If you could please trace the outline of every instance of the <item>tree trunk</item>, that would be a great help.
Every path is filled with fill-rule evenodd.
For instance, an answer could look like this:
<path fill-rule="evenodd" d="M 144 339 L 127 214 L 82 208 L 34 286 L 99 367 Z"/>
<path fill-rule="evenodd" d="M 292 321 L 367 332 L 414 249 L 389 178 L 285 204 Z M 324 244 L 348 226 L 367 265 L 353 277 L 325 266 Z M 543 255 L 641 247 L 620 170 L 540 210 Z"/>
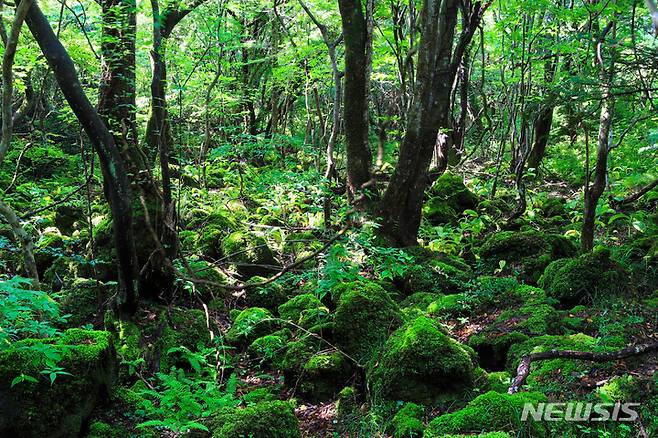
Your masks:
<path fill-rule="evenodd" d="M 86 96 L 78 79 L 73 62 L 53 31 L 37 4 L 33 4 L 29 10 L 26 19 L 29 28 L 52 70 L 65 98 L 85 131 L 98 155 L 104 179 L 104 191 L 112 212 L 115 244 L 119 270 L 119 289 L 117 305 L 121 317 L 130 317 L 136 311 L 138 299 L 136 255 L 133 237 L 132 220 L 132 195 L 129 180 L 120 154 L 112 135 Z"/>
<path fill-rule="evenodd" d="M 583 223 L 581 233 L 581 248 L 585 251 L 592 251 L 594 244 L 595 220 L 598 202 L 605 189 L 607 181 L 608 159 L 612 136 L 612 126 L 614 107 L 614 97 L 611 90 L 614 74 L 616 55 L 616 49 L 612 47 L 610 65 L 606 67 L 602 58 L 602 45 L 608 33 L 613 31 L 613 38 L 616 38 L 616 21 L 611 21 L 603 32 L 598 42 L 595 55 L 599 66 L 602 92 L 602 97 L 597 145 L 597 159 L 594 171 L 594 178 L 592 184 L 589 183 L 589 168 L 586 169 L 586 181 L 584 197 L 584 206 Z"/>
<path fill-rule="evenodd" d="M 486 8 L 482 8 L 479 2 L 472 6 L 471 10 L 462 9 L 463 19 L 462 31 L 458 43 L 453 43 L 458 13 L 458 2 L 451 0 L 426 0 L 422 10 L 423 24 L 418 54 L 416 94 L 409 112 L 405 135 L 401 145 L 399 159 L 381 203 L 380 212 L 383 221 L 381 231 L 394 244 L 404 246 L 417 244 L 417 235 L 421 220 L 424 193 L 429 183 L 428 172 L 439 134 L 449 138 L 451 129 L 450 116 L 452 87 L 458 67 Z"/>
<path fill-rule="evenodd" d="M 368 144 L 368 82 L 369 70 L 368 59 L 369 47 L 368 26 L 362 7 L 361 0 L 339 0 L 339 7 L 342 23 L 345 51 L 344 106 L 344 122 L 346 142 L 347 168 L 347 181 L 348 193 L 352 199 L 356 199 L 363 185 L 371 180 L 371 172 L 372 154 Z"/>

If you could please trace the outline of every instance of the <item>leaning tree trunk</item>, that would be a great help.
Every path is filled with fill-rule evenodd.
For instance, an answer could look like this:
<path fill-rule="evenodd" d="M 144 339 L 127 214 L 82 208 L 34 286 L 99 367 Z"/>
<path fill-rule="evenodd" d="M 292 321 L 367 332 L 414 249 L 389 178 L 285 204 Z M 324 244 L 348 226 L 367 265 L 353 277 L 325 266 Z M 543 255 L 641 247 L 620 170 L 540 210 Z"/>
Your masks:
<path fill-rule="evenodd" d="M 452 0 L 426 0 L 423 7 L 422 15 L 424 19 L 418 54 L 416 94 L 409 112 L 405 135 L 401 145 L 399 159 L 380 206 L 380 213 L 383 221 L 381 231 L 394 244 L 404 246 L 417 244 L 417 236 L 421 220 L 424 194 L 429 182 L 428 172 L 440 130 L 442 137 L 451 137 L 447 133 L 451 128 L 450 114 L 452 85 L 459 65 L 486 8 L 478 2 L 468 10 L 462 8 L 462 29 L 458 42 L 454 44 L 459 2 Z"/>
<path fill-rule="evenodd" d="M 26 22 L 54 74 L 64 96 L 89 138 L 98 155 L 104 179 L 104 191 L 112 213 L 115 244 L 118 261 L 119 275 L 119 293 L 117 299 L 117 307 L 121 317 L 130 317 L 136 311 L 138 299 L 136 256 L 133 236 L 132 219 L 132 195 L 129 180 L 120 154 L 112 135 L 88 99 L 77 76 L 73 62 L 65 49 L 53 31 L 48 21 L 35 2 L 27 13 Z"/>
<path fill-rule="evenodd" d="M 344 97 L 344 123 L 346 143 L 347 167 L 347 181 L 348 195 L 353 199 L 358 198 L 357 194 L 367 182 L 371 181 L 371 174 L 372 154 L 368 144 L 368 120 L 367 116 L 368 104 L 369 48 L 368 25 L 363 10 L 361 0 L 339 0 L 339 7 L 342 23 L 345 52 Z"/>

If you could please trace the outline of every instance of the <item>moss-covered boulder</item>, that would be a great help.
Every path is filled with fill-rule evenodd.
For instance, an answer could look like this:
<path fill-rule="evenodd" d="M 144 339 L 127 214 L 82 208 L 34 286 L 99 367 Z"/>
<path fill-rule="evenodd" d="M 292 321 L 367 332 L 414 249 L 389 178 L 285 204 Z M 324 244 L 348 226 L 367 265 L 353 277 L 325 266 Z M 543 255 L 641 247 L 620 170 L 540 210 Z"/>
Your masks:
<path fill-rule="evenodd" d="M 461 258 L 421 247 L 411 247 L 404 250 L 413 257 L 414 262 L 408 266 L 402 278 L 396 279 L 395 284 L 407 295 L 419 292 L 434 293 L 443 293 L 447 294 L 461 292 L 473 274 L 471 267 Z"/>
<path fill-rule="evenodd" d="M 34 438 L 51 437 L 78 437 L 82 426 L 95 407 L 107 397 L 116 377 L 116 357 L 111 334 L 107 332 L 70 329 L 57 338 L 45 339 L 28 339 L 19 341 L 0 353 L 0 436 Z M 43 350 L 48 350 L 51 357 L 60 356 L 55 365 L 68 374 L 57 374 L 52 384 L 50 372 L 41 373 L 48 368 Z M 27 376 L 37 381 L 19 381 L 21 375 Z"/>
<path fill-rule="evenodd" d="M 320 300 L 313 294 L 308 293 L 306 294 L 302 294 L 292 298 L 285 303 L 278 307 L 278 311 L 281 318 L 292 322 L 298 324 L 300 321 L 304 312 L 308 310 L 323 308 L 324 306 Z"/>
<path fill-rule="evenodd" d="M 277 368 L 279 367 L 284 357 L 287 346 L 287 343 L 291 336 L 290 330 L 284 329 L 271 334 L 263 336 L 256 339 L 251 343 L 248 349 L 249 357 L 264 365 L 271 365 Z"/>
<path fill-rule="evenodd" d="M 572 306 L 578 304 L 589 304 L 598 296 L 606 297 L 624 294 L 633 289 L 628 272 L 618 263 L 611 259 L 609 251 L 603 250 L 585 254 L 573 259 L 566 259 L 555 261 L 547 267 L 539 282 L 549 296 L 557 300 L 564 306 Z"/>
<path fill-rule="evenodd" d="M 386 291 L 376 283 L 364 280 L 340 285 L 332 291 L 332 295 L 338 296 L 338 304 L 334 316 L 334 333 L 338 346 L 363 365 L 374 356 L 386 340 L 389 334 L 401 324 L 402 316 L 399 308 Z"/>
<path fill-rule="evenodd" d="M 424 418 L 424 408 L 414 403 L 405 403 L 401 409 L 397 412 L 392 421 L 393 431 L 393 438 L 418 438 L 422 437 L 424 429 L 423 416 Z"/>
<path fill-rule="evenodd" d="M 212 438 L 244 438 L 248 437 L 269 438 L 301 438 L 301 433 L 299 427 L 299 422 L 295 415 L 294 408 L 291 403 L 283 401 L 265 401 L 245 408 L 235 409 L 226 409 L 217 414 L 211 421 Z"/>
<path fill-rule="evenodd" d="M 489 237 L 480 249 L 480 254 L 483 269 L 489 274 L 498 270 L 503 274 L 519 274 L 521 280 L 535 285 L 547 265 L 555 260 L 573 256 L 577 253 L 575 246 L 563 236 L 543 233 L 538 231 L 504 231 L 493 234 Z"/>
<path fill-rule="evenodd" d="M 453 222 L 466 210 L 473 210 L 477 208 L 479 201 L 478 197 L 469 190 L 460 176 L 447 172 L 437 179 L 428 192 L 428 200 L 425 205 L 423 212 L 425 218 L 432 224 L 436 225 Z"/>
<path fill-rule="evenodd" d="M 545 292 L 541 289 L 525 285 L 516 287 L 507 297 L 508 307 L 492 322 L 483 325 L 481 330 L 470 337 L 468 343 L 479 355 L 482 366 L 489 370 L 504 370 L 507 354 L 511 346 L 526 341 L 529 337 L 547 334 L 557 334 L 561 325 L 561 316 L 558 311 L 549 304 Z"/>
<path fill-rule="evenodd" d="M 237 228 L 237 221 L 231 216 L 221 211 L 216 211 L 208 212 L 198 209 L 194 209 L 183 214 L 184 218 L 187 223 L 186 228 L 191 232 L 182 236 L 184 246 L 196 251 L 205 258 L 213 260 L 219 259 L 225 255 L 222 248 L 222 242 L 231 232 Z"/>
<path fill-rule="evenodd" d="M 472 311 L 474 302 L 472 297 L 465 294 L 453 294 L 441 296 L 427 306 L 427 311 L 430 315 L 442 318 L 450 318 L 464 316 L 470 314 Z"/>
<path fill-rule="evenodd" d="M 439 396 L 447 394 L 456 394 L 473 386 L 475 365 L 473 351 L 448 336 L 438 323 L 427 317 L 419 317 L 398 329 L 387 341 L 380 356 L 370 366 L 367 373 L 370 386 L 375 394 L 386 399 L 409 401 L 421 403 L 431 402 Z"/>
<path fill-rule="evenodd" d="M 279 264 L 275 257 L 274 253 L 268 244 L 265 238 L 249 231 L 236 231 L 224 238 L 221 246 L 222 252 L 236 267 L 237 272 L 244 278 L 248 279 L 255 276 L 261 276 L 266 277 L 275 273 Z"/>
<path fill-rule="evenodd" d="M 289 290 L 280 282 L 274 282 L 260 287 L 256 287 L 249 290 L 245 297 L 247 303 L 249 307 L 258 307 L 265 308 L 273 312 L 275 312 L 279 306 L 286 302 L 291 294 Z M 266 280 L 264 277 L 255 276 L 250 279 L 250 283 L 257 283 Z"/>
<path fill-rule="evenodd" d="M 546 397 L 539 393 L 519 393 L 512 395 L 491 391 L 477 397 L 461 410 L 440 416 L 430 422 L 424 434 L 424 438 L 442 438 L 455 434 L 478 434 L 484 432 L 508 432 L 515 436 L 522 437 L 539 437 L 550 436 L 548 430 L 544 424 L 536 422 L 529 417 L 529 421 L 521 421 L 521 414 L 525 403 L 532 403 L 547 402 Z"/>
<path fill-rule="evenodd" d="M 173 308 L 163 310 L 160 314 L 158 322 L 153 328 L 151 335 L 158 336 L 152 351 L 154 356 L 153 360 L 158 364 L 161 371 L 168 372 L 172 366 L 183 368 L 189 368 L 189 363 L 180 349 L 184 348 L 191 351 L 198 351 L 204 347 L 210 345 L 210 334 L 206 322 L 205 312 L 197 309 Z"/>
<path fill-rule="evenodd" d="M 277 324 L 272 314 L 267 309 L 255 307 L 246 309 L 239 313 L 230 329 L 225 336 L 226 340 L 231 344 L 237 346 L 246 346 L 252 343 L 255 339 L 272 333 L 276 329 Z"/>
<path fill-rule="evenodd" d="M 299 391 L 304 397 L 317 402 L 328 400 L 336 396 L 340 391 L 348 382 L 353 372 L 353 368 L 351 362 L 342 354 L 336 351 L 332 351 L 314 355 L 307 361 L 303 368 L 303 372 L 301 380 L 299 384 Z"/>
<path fill-rule="evenodd" d="M 306 334 L 292 341 L 287 344 L 286 350 L 280 365 L 280 369 L 284 372 L 284 379 L 292 384 L 302 375 L 306 363 L 314 356 L 322 353 L 323 350 L 328 346 L 314 335 Z"/>

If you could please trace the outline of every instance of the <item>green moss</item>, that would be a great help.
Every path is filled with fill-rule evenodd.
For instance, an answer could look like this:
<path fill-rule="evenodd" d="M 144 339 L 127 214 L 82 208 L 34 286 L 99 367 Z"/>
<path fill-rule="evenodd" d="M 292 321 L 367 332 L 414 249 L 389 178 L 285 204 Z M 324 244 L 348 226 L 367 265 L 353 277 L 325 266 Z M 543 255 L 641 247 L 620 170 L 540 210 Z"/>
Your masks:
<path fill-rule="evenodd" d="M 404 281 L 404 291 L 408 294 L 419 292 L 423 292 L 449 294 L 458 292 L 464 289 L 465 285 L 469 280 L 471 275 L 470 271 L 463 271 L 449 264 L 438 261 L 424 264 L 415 264 L 407 269 Z"/>
<path fill-rule="evenodd" d="M 0 353 L 0 399 L 5 400 L 0 405 L 0 436 L 51 437 L 77 436 L 83 423 L 90 415 L 94 408 L 105 395 L 109 393 L 116 377 L 116 358 L 111 333 L 102 331 L 91 331 L 79 329 L 70 329 L 57 338 L 36 340 L 28 339 L 16 342 L 8 349 Z M 59 375 L 52 386 L 47 375 L 40 372 L 47 367 L 41 345 L 47 346 L 50 352 L 60 354 L 61 360 L 56 364 L 72 375 Z M 24 381 L 12 387 L 11 382 L 21 374 L 37 378 L 37 382 Z"/>
<path fill-rule="evenodd" d="M 195 309 L 171 308 L 162 310 L 159 320 L 159 326 L 162 331 L 160 336 L 157 340 L 155 346 L 155 351 L 160 361 L 159 365 L 160 370 L 167 371 L 173 366 L 185 367 L 189 365 L 186 360 L 181 357 L 179 353 L 170 353 L 169 350 L 175 348 L 184 347 L 192 351 L 197 351 L 210 343 L 210 335 L 206 323 L 205 312 Z"/>
<path fill-rule="evenodd" d="M 279 401 L 265 401 L 249 407 L 233 410 L 220 416 L 216 420 L 212 432 L 212 438 L 243 438 L 247 437 L 270 438 L 300 438 L 299 422 L 295 416 L 293 405 L 289 402 Z"/>
<path fill-rule="evenodd" d="M 291 299 L 278 307 L 278 311 L 281 318 L 297 324 L 299 323 L 303 312 L 307 310 L 314 309 L 323 308 L 324 306 L 320 300 L 314 294 L 302 294 Z"/>
<path fill-rule="evenodd" d="M 251 232 L 243 231 L 237 231 L 232 233 L 223 239 L 221 248 L 225 257 L 230 257 L 230 261 L 235 264 L 238 273 L 246 279 L 256 276 L 267 276 L 273 274 L 278 264 L 273 252 L 264 238 Z"/>
<path fill-rule="evenodd" d="M 608 250 L 583 254 L 579 258 L 558 260 L 548 266 L 540 280 L 540 286 L 544 288 L 548 296 L 554 298 L 564 305 L 589 304 L 596 296 L 613 296 L 627 292 L 630 287 L 630 278 L 627 271 L 617 263 L 610 259 Z"/>
<path fill-rule="evenodd" d="M 95 421 L 90 424 L 88 433 L 87 438 L 121 438 L 125 437 L 128 432 L 123 428 L 118 427 L 101 421 Z"/>
<path fill-rule="evenodd" d="M 493 391 L 501 393 L 507 393 L 509 387 L 511 382 L 511 377 L 509 373 L 505 371 L 499 371 L 495 372 L 487 373 L 487 389 Z"/>
<path fill-rule="evenodd" d="M 256 339 L 252 342 L 248 349 L 249 356 L 257 360 L 262 364 L 271 364 L 277 367 L 283 359 L 286 348 L 287 337 L 275 335 L 267 335 Z"/>
<path fill-rule="evenodd" d="M 101 307 L 108 299 L 113 292 L 113 288 L 95 280 L 81 278 L 74 281 L 72 285 L 61 292 L 62 297 L 60 307 L 60 313 L 71 315 L 67 320 L 67 325 L 77 327 L 87 323 L 92 323 L 97 320 L 103 309 Z"/>
<path fill-rule="evenodd" d="M 226 340 L 233 345 L 240 346 L 244 346 L 248 345 L 256 339 L 262 336 L 272 333 L 275 329 L 277 325 L 272 315 L 267 309 L 255 307 L 243 310 L 236 318 L 234 323 L 230 329 L 226 334 Z"/>
<path fill-rule="evenodd" d="M 470 313 L 472 309 L 470 301 L 470 297 L 465 294 L 453 294 L 443 296 L 430 304 L 427 308 L 427 312 L 432 315 L 444 317 L 454 317 L 466 315 Z"/>
<path fill-rule="evenodd" d="M 303 368 L 303 376 L 299 386 L 300 393 L 311 400 L 318 401 L 323 401 L 334 397 L 345 384 L 352 374 L 352 366 L 342 353 L 335 352 L 313 355 L 306 363 Z"/>
<path fill-rule="evenodd" d="M 357 415 L 358 403 L 358 392 L 355 388 L 350 386 L 342 389 L 337 396 L 336 409 L 336 417 L 339 423 L 339 424 L 348 422 L 350 417 Z"/>
<path fill-rule="evenodd" d="M 547 436 L 548 431 L 542 423 L 532 421 L 522 422 L 520 418 L 524 403 L 535 403 L 548 401 L 544 395 L 537 393 L 519 393 L 512 395 L 491 391 L 477 397 L 464 408 L 458 411 L 440 416 L 430 422 L 425 432 L 424 438 L 435 438 L 444 437 L 451 434 L 477 433 L 486 432 L 509 432 L 517 436 L 533 437 L 538 436 Z"/>
<path fill-rule="evenodd" d="M 503 231 L 491 235 L 485 242 L 480 250 L 483 268 L 490 273 L 500 268 L 500 261 L 506 262 L 502 274 L 509 274 L 518 273 L 523 281 L 531 283 L 536 283 L 547 265 L 552 261 L 575 255 L 576 249 L 567 239 L 559 235 L 547 234 L 536 231 L 525 231 L 521 232 L 509 231 Z"/>
<path fill-rule="evenodd" d="M 460 215 L 443 199 L 438 197 L 428 199 L 423 208 L 423 217 L 433 225 L 448 224 L 455 223 Z"/>
<path fill-rule="evenodd" d="M 269 310 L 273 312 L 281 305 L 287 301 L 289 293 L 283 285 L 279 282 L 274 282 L 265 286 L 253 288 L 246 295 L 246 300 L 249 307 L 261 307 Z M 255 283 L 267 280 L 263 277 L 256 276 L 251 278 L 250 282 Z"/>
<path fill-rule="evenodd" d="M 334 317 L 334 332 L 337 344 L 352 357 L 361 363 L 366 363 L 377 351 L 386 340 L 389 333 L 402 323 L 401 313 L 397 305 L 383 288 L 375 283 L 367 281 L 360 281 L 341 285 L 333 291 L 340 297 Z"/>
<path fill-rule="evenodd" d="M 420 402 L 428 402 L 445 393 L 456 393 L 473 386 L 474 370 L 473 351 L 447 336 L 437 323 L 427 317 L 419 317 L 397 330 L 386 343 L 381 355 L 368 368 L 368 379 L 374 394 L 386 399 Z"/>
<path fill-rule="evenodd" d="M 452 222 L 467 209 L 473 210 L 477 208 L 479 200 L 465 185 L 462 178 L 449 172 L 446 172 L 438 178 L 430 189 L 428 195 L 429 198 L 426 204 L 424 211 L 425 216 L 431 224 L 439 224 L 448 222 Z"/>
<path fill-rule="evenodd" d="M 563 397 L 572 394 L 574 386 L 585 376 L 593 371 L 612 367 L 613 363 L 595 364 L 588 362 L 569 359 L 551 359 L 537 362 L 533 366 L 526 382 L 530 390 L 534 390 Z M 618 349 L 598 345 L 596 339 L 581 333 L 567 336 L 556 336 L 548 335 L 536 337 L 512 346 L 508 353 L 506 368 L 511 372 L 515 371 L 522 356 L 530 353 L 553 350 L 569 350 L 603 352 Z"/>
<path fill-rule="evenodd" d="M 394 431 L 393 436 L 395 438 L 421 438 L 424 430 L 423 418 L 424 416 L 424 408 L 414 403 L 405 403 L 395 416 L 392 421 Z"/>
<path fill-rule="evenodd" d="M 426 311 L 429 305 L 434 302 L 441 298 L 441 296 L 437 294 L 426 292 L 418 292 L 411 295 L 406 298 L 400 303 L 400 307 L 404 309 L 407 308 L 414 308 L 418 309 L 422 311 Z"/>
<path fill-rule="evenodd" d="M 322 341 L 314 336 L 307 335 L 298 340 L 288 343 L 281 365 L 286 381 L 293 382 L 300 376 L 306 363 L 315 355 L 319 353 L 326 344 L 323 345 Z"/>

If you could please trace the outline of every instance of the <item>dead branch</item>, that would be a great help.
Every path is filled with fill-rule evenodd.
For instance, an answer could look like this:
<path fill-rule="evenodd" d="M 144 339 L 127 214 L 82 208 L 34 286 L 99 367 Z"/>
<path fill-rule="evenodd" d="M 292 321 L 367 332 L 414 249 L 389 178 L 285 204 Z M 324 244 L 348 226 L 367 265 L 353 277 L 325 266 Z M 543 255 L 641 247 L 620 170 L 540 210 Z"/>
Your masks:
<path fill-rule="evenodd" d="M 636 345 L 625 348 L 615 352 L 609 352 L 601 353 L 567 350 L 552 350 L 543 352 L 533 353 L 523 356 L 517 370 L 517 374 L 508 390 L 509 394 L 517 393 L 526 380 L 531 370 L 531 364 L 536 361 L 559 358 L 580 360 L 584 360 L 598 363 L 619 360 L 652 352 L 658 351 L 658 342 Z"/>

